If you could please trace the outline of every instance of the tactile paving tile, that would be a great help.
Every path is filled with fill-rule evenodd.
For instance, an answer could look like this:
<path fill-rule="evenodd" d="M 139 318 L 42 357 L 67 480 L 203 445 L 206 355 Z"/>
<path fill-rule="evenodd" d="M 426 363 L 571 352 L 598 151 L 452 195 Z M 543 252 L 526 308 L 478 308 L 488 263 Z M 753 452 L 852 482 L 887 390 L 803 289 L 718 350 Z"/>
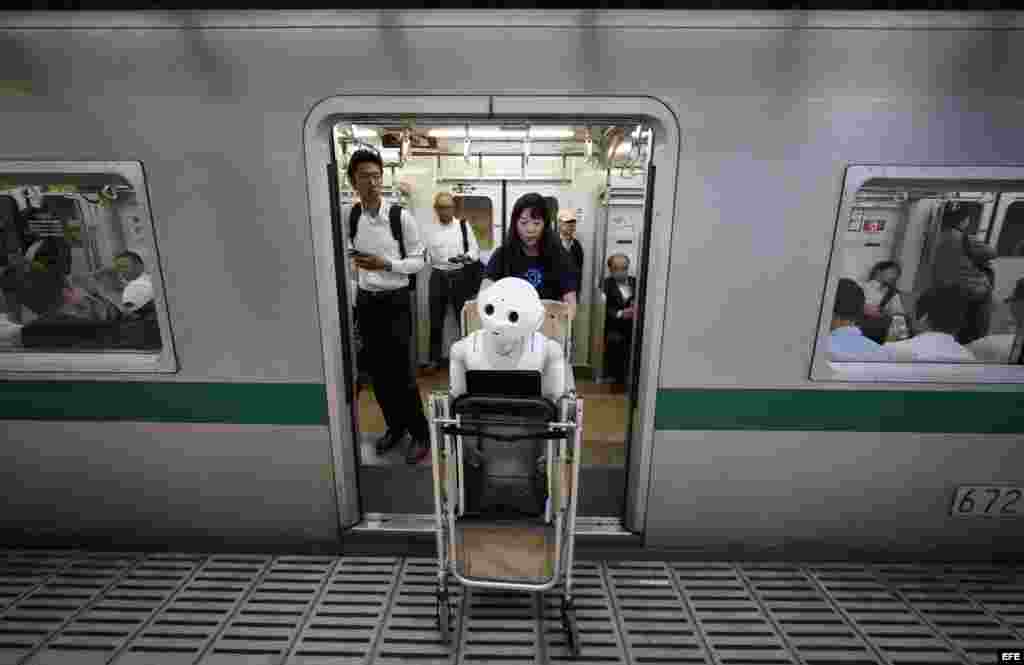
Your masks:
<path fill-rule="evenodd" d="M 995 619 L 1013 631 L 1021 641 L 1017 644 L 1024 644 L 1024 569 L 1020 568 L 1015 569 L 1004 567 L 982 566 L 947 565 L 935 568 L 944 578 L 957 584 L 959 589 L 966 594 Z"/>
<path fill-rule="evenodd" d="M 138 632 L 155 613 L 198 568 L 205 557 L 194 555 L 170 554 L 153 554 L 138 564 L 62 630 L 30 661 L 28 665 L 103 665 L 111 660 L 115 653 Z"/>
<path fill-rule="evenodd" d="M 50 551 L 10 550 L 5 552 L 0 562 L 0 617 L 12 605 L 70 564 L 75 557 L 75 551 Z"/>
<path fill-rule="evenodd" d="M 319 597 L 321 588 L 328 580 L 338 561 L 329 557 L 312 557 L 286 556 L 275 559 L 264 576 L 260 579 L 214 642 L 202 661 L 202 665 L 277 665 L 283 661 L 306 621 L 310 609 Z"/>
<path fill-rule="evenodd" d="M 606 566 L 608 582 L 614 596 L 614 607 L 628 651 L 628 662 L 643 663 L 672 663 L 696 665 L 710 662 L 705 644 L 684 604 L 665 564 L 656 561 L 608 562 Z"/>
<path fill-rule="evenodd" d="M 388 614 L 371 662 L 386 664 L 390 663 L 399 664 L 418 663 L 431 664 L 452 663 L 455 657 L 455 636 L 458 630 L 457 613 L 452 622 L 453 645 L 443 644 L 436 618 L 437 608 L 436 597 L 438 564 L 435 559 L 419 558 L 407 558 L 398 574 L 398 584 L 391 597 Z M 459 608 L 461 604 L 461 589 L 450 575 L 448 581 L 449 598 L 453 607 Z"/>
<path fill-rule="evenodd" d="M 809 565 L 807 569 L 829 595 L 857 625 L 890 665 L 941 665 L 966 663 L 955 650 L 906 604 L 863 566 L 854 564 Z"/>
<path fill-rule="evenodd" d="M 577 561 L 573 568 L 572 594 L 574 601 L 581 645 L 580 655 L 576 660 L 571 657 L 561 618 L 561 606 L 564 595 L 564 586 L 558 585 L 544 596 L 544 626 L 546 662 L 572 662 L 584 665 L 599 663 L 627 663 L 616 624 L 616 617 L 613 600 L 600 563 L 591 561 L 581 562 Z"/>
<path fill-rule="evenodd" d="M 260 555 L 216 555 L 208 558 L 202 567 L 144 629 L 112 663 L 116 665 L 195 665 L 234 614 L 240 604 L 269 569 L 272 557 Z"/>
<path fill-rule="evenodd" d="M 739 572 L 732 565 L 715 563 L 676 563 L 672 566 L 685 603 L 689 604 L 716 661 L 723 664 L 742 663 L 746 665 L 798 665 L 784 641 L 745 584 Z"/>
<path fill-rule="evenodd" d="M 462 639 L 459 663 L 487 664 L 499 661 L 508 665 L 531 665 L 544 662 L 540 636 L 539 603 L 533 594 L 511 591 L 471 589 L 467 589 L 465 600 L 462 605 Z"/>
<path fill-rule="evenodd" d="M 352 665 L 371 662 L 369 657 L 376 637 L 381 629 L 402 560 L 396 557 L 345 557 L 339 561 L 326 588 L 313 609 L 287 665 Z"/>
<path fill-rule="evenodd" d="M 858 633 L 830 603 L 827 598 L 796 564 L 750 564 L 739 568 L 747 583 L 799 661 L 807 665 L 876 665 L 879 661 L 866 639 Z"/>
<path fill-rule="evenodd" d="M 67 565 L 61 568 L 46 581 L 20 598 L 4 611 L 3 624 L 0 628 L 0 665 L 13 665 L 22 663 L 46 645 L 69 624 L 92 606 L 99 597 L 142 559 L 142 555 L 121 553 L 93 553 L 76 557 Z"/>
<path fill-rule="evenodd" d="M 540 597 L 525 593 L 473 589 L 466 593 L 448 576 L 451 599 L 457 610 L 452 645 L 442 644 L 436 620 L 437 561 L 427 558 L 104 553 L 66 551 L 0 550 L 0 665 L 293 665 L 530 664 L 571 662 L 560 617 L 561 586 Z M 788 665 L 985 665 L 995 662 L 995 650 L 1024 647 L 1024 568 L 950 564 L 802 565 L 787 562 L 758 564 L 585 561 L 574 565 L 574 593 L 582 644 L 579 664 Z"/>
<path fill-rule="evenodd" d="M 874 567 L 873 572 L 891 588 L 897 591 L 932 628 L 946 639 L 962 658 L 972 663 L 993 663 L 998 650 L 1020 648 L 1023 642 L 1011 628 L 1001 623 L 982 606 L 960 591 L 956 583 L 945 579 L 922 566 L 908 565 L 887 565 Z"/>

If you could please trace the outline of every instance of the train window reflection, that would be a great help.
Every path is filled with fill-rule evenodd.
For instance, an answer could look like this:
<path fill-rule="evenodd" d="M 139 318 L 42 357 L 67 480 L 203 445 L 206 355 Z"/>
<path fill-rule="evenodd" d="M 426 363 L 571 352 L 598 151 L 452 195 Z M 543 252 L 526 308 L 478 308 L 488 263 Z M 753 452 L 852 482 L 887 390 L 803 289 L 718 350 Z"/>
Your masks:
<path fill-rule="evenodd" d="M 1017 193 L 1001 191 L 973 192 L 958 191 L 956 182 L 946 188 L 870 187 L 870 182 L 857 193 L 840 222 L 835 285 L 826 303 L 830 318 L 824 349 L 830 363 L 955 364 L 959 366 L 986 364 L 1020 364 L 1024 330 L 1024 251 L 1024 204 Z"/>
<path fill-rule="evenodd" d="M 150 223 L 135 185 L 118 174 L 75 174 L 0 173 L 0 353 L 26 355 L 43 353 L 124 352 L 158 354 L 163 347 L 158 316 L 158 292 L 154 285 L 155 261 Z"/>
<path fill-rule="evenodd" d="M 1002 222 L 997 244 L 997 253 L 999 257 L 1009 257 L 1024 258 L 1024 201 L 1015 201 L 1007 207 L 1005 216 Z"/>

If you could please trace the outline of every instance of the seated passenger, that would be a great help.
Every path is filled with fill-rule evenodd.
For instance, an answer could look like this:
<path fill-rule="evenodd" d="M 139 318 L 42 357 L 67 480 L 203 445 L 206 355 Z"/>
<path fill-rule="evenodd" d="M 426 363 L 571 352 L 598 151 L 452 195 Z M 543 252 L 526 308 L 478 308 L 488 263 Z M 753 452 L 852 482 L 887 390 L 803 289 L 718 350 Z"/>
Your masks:
<path fill-rule="evenodd" d="M 144 263 L 140 255 L 133 251 L 123 251 L 115 259 L 115 266 L 126 284 L 122 297 L 122 307 L 126 313 L 144 315 L 155 309 L 153 304 L 154 292 L 151 277 L 144 269 Z"/>
<path fill-rule="evenodd" d="M 897 286 L 901 273 L 900 263 L 889 260 L 877 263 L 869 273 L 868 281 L 862 285 L 865 297 L 865 310 L 861 328 L 865 336 L 880 344 L 884 344 L 888 337 L 896 341 L 905 337 L 905 312 Z"/>
<path fill-rule="evenodd" d="M 450 393 L 454 398 L 466 393 L 466 372 L 473 370 L 536 370 L 542 374 L 542 396 L 556 401 L 565 391 L 566 371 L 563 350 L 560 344 L 543 336 L 539 331 L 544 321 L 545 311 L 536 290 L 529 282 L 515 277 L 499 279 L 476 300 L 482 328 L 453 344 L 450 353 Z"/>
<path fill-rule="evenodd" d="M 529 193 L 519 198 L 513 206 L 511 224 L 504 242 L 493 254 L 486 268 L 484 278 L 480 288 L 481 295 L 496 281 L 508 277 L 515 277 L 526 280 L 536 289 L 541 299 L 561 301 L 575 308 L 577 301 L 577 284 L 569 256 L 563 249 L 553 228 L 552 213 L 543 197 L 535 193 Z"/>
<path fill-rule="evenodd" d="M 887 359 L 880 344 L 865 337 L 857 324 L 863 316 L 865 298 L 863 290 L 853 279 L 841 278 L 837 286 L 831 324 L 831 334 L 827 340 L 829 359 L 838 362 L 882 361 Z"/>
<path fill-rule="evenodd" d="M 934 288 L 922 295 L 918 302 L 918 327 L 924 331 L 908 340 L 885 344 L 883 348 L 892 361 L 971 362 L 976 359 L 969 350 L 957 342 L 955 335 L 963 326 L 967 314 L 968 300 L 962 288 L 957 285 L 945 285 Z"/>
<path fill-rule="evenodd" d="M 979 362 L 998 363 L 1024 363 L 1024 357 L 1012 358 L 1014 338 L 1024 332 L 1024 278 L 1017 280 L 1014 292 L 1005 302 L 1009 305 L 1015 324 L 1015 330 L 1007 334 L 999 334 L 989 335 L 970 343 L 967 347 Z"/>

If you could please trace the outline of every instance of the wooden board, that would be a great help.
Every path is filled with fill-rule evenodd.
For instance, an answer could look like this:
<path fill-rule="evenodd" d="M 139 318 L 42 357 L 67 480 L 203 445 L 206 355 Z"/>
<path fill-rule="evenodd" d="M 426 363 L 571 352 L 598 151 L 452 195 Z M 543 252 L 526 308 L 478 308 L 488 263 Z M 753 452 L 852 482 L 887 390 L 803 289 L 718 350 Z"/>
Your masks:
<path fill-rule="evenodd" d="M 468 577 L 515 581 L 539 582 L 546 581 L 553 571 L 555 548 L 555 536 L 553 527 L 526 525 L 473 524 L 458 526 L 457 552 L 461 573 Z"/>

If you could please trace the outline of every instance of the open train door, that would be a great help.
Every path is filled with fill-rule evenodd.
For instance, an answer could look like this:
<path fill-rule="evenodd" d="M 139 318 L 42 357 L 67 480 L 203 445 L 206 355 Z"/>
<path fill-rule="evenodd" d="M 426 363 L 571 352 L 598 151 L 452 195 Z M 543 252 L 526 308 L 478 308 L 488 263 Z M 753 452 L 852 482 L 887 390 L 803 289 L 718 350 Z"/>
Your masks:
<path fill-rule="evenodd" d="M 639 242 L 639 247 L 635 248 L 637 259 L 636 269 L 637 291 L 634 301 L 638 305 L 637 314 L 634 318 L 632 342 L 628 364 L 628 397 L 626 467 L 628 475 L 635 473 L 634 445 L 630 445 L 638 439 L 644 413 L 638 407 L 640 400 L 641 378 L 644 374 L 643 353 L 648 285 L 650 277 L 651 240 L 653 221 L 654 187 L 656 180 L 656 167 L 653 162 L 653 130 L 642 125 L 637 128 L 637 139 L 644 137 L 648 146 L 644 167 L 644 192 L 642 226 Z M 631 519 L 628 511 L 623 525 L 630 531 L 639 532 L 641 521 L 635 518 Z"/>
<path fill-rule="evenodd" d="M 344 270 L 347 242 L 347 225 L 343 224 L 341 213 L 340 171 L 337 156 L 338 147 L 335 141 L 330 141 L 330 160 L 326 166 L 326 173 L 330 202 L 330 213 L 332 241 L 331 246 L 334 251 L 335 279 L 337 291 L 340 332 L 339 338 L 345 342 L 340 347 L 345 380 L 337 389 L 344 397 L 344 404 L 351 441 L 358 441 L 357 364 L 357 349 L 355 335 L 350 319 L 346 314 L 354 309 L 351 285 Z M 349 511 L 344 510 L 344 503 L 340 506 L 339 517 L 341 528 L 346 529 L 356 525 L 363 518 L 358 505 L 358 474 L 352 474 L 351 483 L 356 486 L 347 493 Z M 348 451 L 354 459 L 350 461 L 354 468 L 358 468 L 358 446 L 351 446 Z"/>

